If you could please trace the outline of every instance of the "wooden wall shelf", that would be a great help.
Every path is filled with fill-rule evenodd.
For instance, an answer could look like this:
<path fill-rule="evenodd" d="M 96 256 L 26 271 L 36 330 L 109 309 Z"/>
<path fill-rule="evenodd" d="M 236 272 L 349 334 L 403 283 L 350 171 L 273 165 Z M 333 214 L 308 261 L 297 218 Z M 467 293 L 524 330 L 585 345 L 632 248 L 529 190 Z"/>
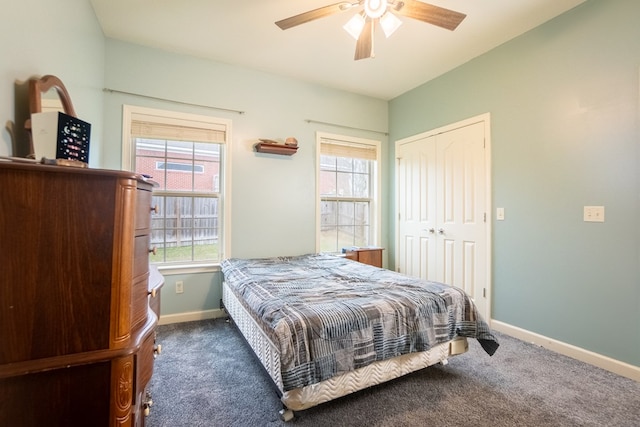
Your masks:
<path fill-rule="evenodd" d="M 274 154 L 291 156 L 297 152 L 299 146 L 291 146 L 282 144 L 278 144 L 259 142 L 254 145 L 256 152 Z"/>

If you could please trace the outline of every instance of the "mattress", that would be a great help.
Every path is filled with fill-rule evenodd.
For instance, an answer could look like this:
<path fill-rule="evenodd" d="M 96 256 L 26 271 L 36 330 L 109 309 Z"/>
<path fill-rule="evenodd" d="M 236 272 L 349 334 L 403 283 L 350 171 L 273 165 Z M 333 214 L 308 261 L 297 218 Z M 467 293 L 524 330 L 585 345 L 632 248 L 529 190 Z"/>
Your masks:
<path fill-rule="evenodd" d="M 321 382 L 287 391 L 283 391 L 283 384 L 280 372 L 280 355 L 277 347 L 238 300 L 224 281 L 223 286 L 223 300 L 225 308 L 260 362 L 280 392 L 282 404 L 287 408 L 294 411 L 303 410 L 355 392 L 399 377 L 439 363 L 446 364 L 449 357 L 465 353 L 468 349 L 468 343 L 466 338 L 458 337 L 449 342 L 436 345 L 430 350 L 416 353 L 412 353 L 373 363 L 364 367 L 337 376 Z"/>
<path fill-rule="evenodd" d="M 311 254 L 302 256 L 246 260 L 232 259 L 222 261 L 222 270 L 225 278 L 223 297 L 226 308 L 282 393 L 288 407 L 301 409 L 445 360 L 448 356 L 466 348 L 465 337 L 476 338 L 490 355 L 499 347 L 485 322 L 480 318 L 471 299 L 460 289 L 438 283 L 424 281 L 331 255 Z"/>

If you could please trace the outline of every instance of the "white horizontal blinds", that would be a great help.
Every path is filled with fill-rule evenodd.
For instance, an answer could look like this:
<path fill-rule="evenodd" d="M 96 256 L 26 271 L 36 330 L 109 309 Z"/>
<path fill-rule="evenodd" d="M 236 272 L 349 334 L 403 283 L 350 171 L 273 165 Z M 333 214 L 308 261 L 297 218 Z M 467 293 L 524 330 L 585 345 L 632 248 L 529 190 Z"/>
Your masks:
<path fill-rule="evenodd" d="M 138 113 L 132 113 L 131 128 L 131 136 L 152 139 L 217 143 L 224 144 L 226 141 L 226 134 L 227 130 L 225 125 L 221 124 L 174 118 L 162 117 Z"/>
<path fill-rule="evenodd" d="M 321 141 L 321 145 L 320 150 L 322 155 L 341 157 L 355 158 L 367 160 L 376 160 L 377 156 L 376 147 L 372 145 L 359 144 L 355 143 L 349 143 L 342 141 L 326 139 L 322 138 Z"/>

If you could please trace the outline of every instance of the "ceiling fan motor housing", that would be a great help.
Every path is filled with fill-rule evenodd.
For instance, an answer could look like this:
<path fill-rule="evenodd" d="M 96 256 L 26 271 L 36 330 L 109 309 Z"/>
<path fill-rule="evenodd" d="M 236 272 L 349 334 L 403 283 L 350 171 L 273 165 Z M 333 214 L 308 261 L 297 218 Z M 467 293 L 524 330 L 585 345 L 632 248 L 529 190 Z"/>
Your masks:
<path fill-rule="evenodd" d="M 364 9 L 366 13 L 370 18 L 375 19 L 380 17 L 384 14 L 386 10 L 388 5 L 387 0 L 365 0 L 364 5 Z"/>

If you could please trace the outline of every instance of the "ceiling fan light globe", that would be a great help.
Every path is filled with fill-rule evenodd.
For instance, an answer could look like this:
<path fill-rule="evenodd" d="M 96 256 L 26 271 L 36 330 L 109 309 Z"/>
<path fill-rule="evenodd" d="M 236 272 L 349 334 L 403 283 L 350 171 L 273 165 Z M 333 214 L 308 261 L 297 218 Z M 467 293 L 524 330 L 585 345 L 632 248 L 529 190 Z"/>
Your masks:
<path fill-rule="evenodd" d="M 390 37 L 400 26 L 402 22 L 398 17 L 391 13 L 387 11 L 379 20 L 380 24 L 386 37 Z"/>
<path fill-rule="evenodd" d="M 373 19 L 379 18 L 386 12 L 388 4 L 387 0 L 365 0 L 364 7 L 365 12 L 367 16 Z"/>
<path fill-rule="evenodd" d="M 365 24 L 365 19 L 362 15 L 358 13 L 351 18 L 343 27 L 355 40 L 359 40 L 358 39 L 361 33 Z"/>

